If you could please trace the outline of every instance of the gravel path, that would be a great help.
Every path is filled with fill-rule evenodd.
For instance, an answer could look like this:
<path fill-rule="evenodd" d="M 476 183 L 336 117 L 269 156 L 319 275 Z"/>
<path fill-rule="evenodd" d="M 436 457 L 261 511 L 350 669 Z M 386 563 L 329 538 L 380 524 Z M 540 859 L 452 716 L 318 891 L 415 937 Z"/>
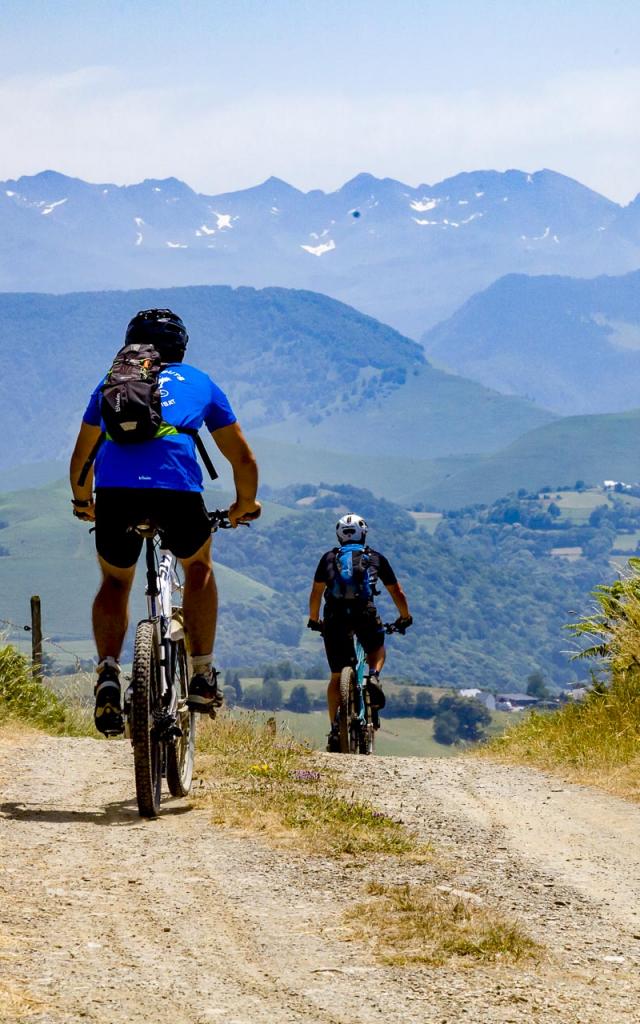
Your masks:
<path fill-rule="evenodd" d="M 540 965 L 391 968 L 375 964 L 368 949 L 341 940 L 339 908 L 362 894 L 368 872 L 266 845 L 257 838 L 225 833 L 211 825 L 208 812 L 170 801 L 158 822 L 142 822 L 135 812 L 130 752 L 126 743 L 0 735 L 0 982 L 27 990 L 37 1002 L 30 1015 L 3 1015 L 10 1021 L 187 1024 L 284 1024 L 458 1024 L 520 1024 L 631 1024 L 640 1018 L 640 926 L 636 908 L 640 868 L 640 808 L 527 771 L 458 760 L 333 758 L 347 785 L 412 826 L 444 851 L 439 866 L 379 867 L 392 881 L 408 877 L 443 882 L 474 893 L 519 919 L 549 950 Z"/>

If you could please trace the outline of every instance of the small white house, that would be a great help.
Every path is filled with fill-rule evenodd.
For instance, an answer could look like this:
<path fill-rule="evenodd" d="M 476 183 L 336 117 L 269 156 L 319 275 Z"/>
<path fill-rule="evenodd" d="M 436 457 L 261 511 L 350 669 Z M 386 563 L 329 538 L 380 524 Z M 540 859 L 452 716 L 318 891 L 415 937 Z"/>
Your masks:
<path fill-rule="evenodd" d="M 479 701 L 486 706 L 488 710 L 492 711 L 496 709 L 496 701 L 494 696 L 492 693 L 475 688 L 466 688 L 459 691 L 460 696 L 469 699 L 474 699 Z"/>

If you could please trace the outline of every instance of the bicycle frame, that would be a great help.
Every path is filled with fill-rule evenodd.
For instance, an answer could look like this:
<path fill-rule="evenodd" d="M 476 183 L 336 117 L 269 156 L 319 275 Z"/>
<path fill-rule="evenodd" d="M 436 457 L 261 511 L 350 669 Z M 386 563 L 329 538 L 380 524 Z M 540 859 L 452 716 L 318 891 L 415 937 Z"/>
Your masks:
<path fill-rule="evenodd" d="M 167 672 L 167 667 L 173 668 L 170 664 L 171 652 L 173 601 L 173 591 L 182 589 L 175 570 L 176 561 L 175 556 L 167 549 L 160 548 L 158 541 L 147 536 L 145 543 L 145 550 L 147 574 L 146 596 L 149 620 L 153 622 L 156 641 L 156 652 L 159 670 L 161 697 L 169 714 L 175 715 L 178 702 L 178 694 L 170 681 L 173 677 L 173 671 Z M 168 692 L 171 687 L 171 692 L 167 703 Z"/>
<path fill-rule="evenodd" d="M 368 666 L 365 651 L 355 635 L 353 639 L 354 649 L 354 660 L 353 665 L 356 675 L 356 683 L 358 694 L 358 720 L 363 727 L 366 727 L 365 702 L 364 695 L 367 677 L 366 670 Z"/>

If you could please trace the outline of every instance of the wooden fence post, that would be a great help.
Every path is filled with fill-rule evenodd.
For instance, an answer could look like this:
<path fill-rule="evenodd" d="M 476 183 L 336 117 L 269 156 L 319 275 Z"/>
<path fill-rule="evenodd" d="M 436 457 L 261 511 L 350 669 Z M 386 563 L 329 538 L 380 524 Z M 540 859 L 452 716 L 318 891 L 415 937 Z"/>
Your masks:
<path fill-rule="evenodd" d="M 42 635 L 41 612 L 41 601 L 38 595 L 31 596 L 31 621 L 32 643 L 32 671 L 34 678 L 42 679 Z"/>

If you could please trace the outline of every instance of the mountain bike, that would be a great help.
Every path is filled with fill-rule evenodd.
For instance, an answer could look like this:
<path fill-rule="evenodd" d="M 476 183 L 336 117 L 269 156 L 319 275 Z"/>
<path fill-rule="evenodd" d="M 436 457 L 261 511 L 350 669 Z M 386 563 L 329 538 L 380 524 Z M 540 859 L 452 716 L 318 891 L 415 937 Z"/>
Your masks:
<path fill-rule="evenodd" d="M 353 655 L 351 663 L 343 668 L 340 675 L 340 700 L 337 716 L 340 750 L 341 754 L 373 755 L 375 731 L 379 726 L 378 710 L 371 706 L 370 675 L 366 673 L 367 664 L 366 653 L 355 635 L 353 641 Z M 384 623 L 385 634 L 405 633 L 394 623 Z"/>
<path fill-rule="evenodd" d="M 181 602 L 182 589 L 175 556 L 162 546 L 162 539 L 154 522 L 146 521 L 132 528 L 145 539 L 147 618 L 138 623 L 135 636 L 131 682 L 124 695 L 125 735 L 132 741 L 136 794 L 140 816 L 148 818 L 157 817 L 160 808 L 163 777 L 172 796 L 184 797 L 190 792 L 193 774 L 197 715 L 187 707 L 188 686 L 191 674 L 190 657 L 184 631 Z M 209 513 L 212 532 L 231 527 L 227 510 Z"/>

